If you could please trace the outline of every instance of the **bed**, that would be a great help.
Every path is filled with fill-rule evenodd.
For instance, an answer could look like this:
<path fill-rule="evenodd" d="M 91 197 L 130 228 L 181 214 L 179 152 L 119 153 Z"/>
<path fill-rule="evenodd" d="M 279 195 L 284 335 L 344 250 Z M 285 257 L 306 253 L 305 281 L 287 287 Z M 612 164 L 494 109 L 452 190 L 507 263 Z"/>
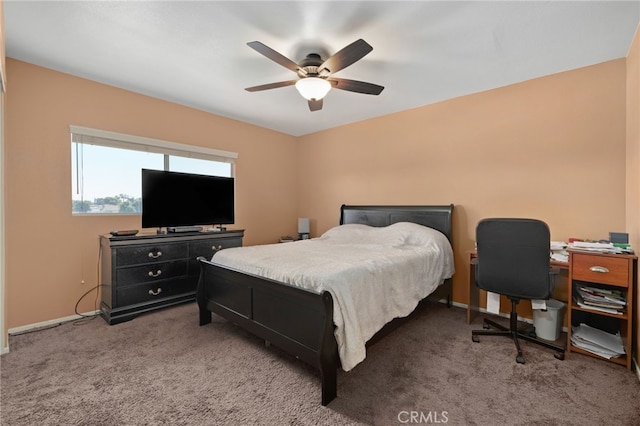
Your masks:
<path fill-rule="evenodd" d="M 312 252 L 322 242 L 335 244 L 333 248 L 341 257 L 359 256 L 374 259 L 365 266 L 366 276 L 350 270 L 341 275 L 331 272 L 330 276 L 317 276 L 316 264 L 278 262 L 283 270 L 290 266 L 295 272 L 287 273 L 260 263 L 265 259 L 273 257 L 265 246 L 226 249 L 214 255 L 213 259 L 198 258 L 201 269 L 196 295 L 200 325 L 208 324 L 215 313 L 306 362 L 321 371 L 322 405 L 326 405 L 337 396 L 337 370 L 341 367 L 347 371 L 363 359 L 363 344 L 373 339 L 382 327 L 378 324 L 352 338 L 348 333 L 354 312 L 364 310 L 350 308 L 353 304 L 338 291 L 341 287 L 354 288 L 373 282 L 377 275 L 387 279 L 396 277 L 397 271 L 411 270 L 407 264 L 388 272 L 384 271 L 396 254 L 380 254 L 372 251 L 375 244 L 360 245 L 358 250 L 348 249 L 339 245 L 346 235 L 367 240 L 373 234 L 390 240 L 395 253 L 407 251 L 411 257 L 414 250 L 421 251 L 422 234 L 433 234 L 438 242 L 444 239 L 447 251 L 451 251 L 451 238 L 453 205 L 425 206 L 356 206 L 342 205 L 340 212 L 340 225 L 311 240 L 273 245 L 280 254 L 292 258 L 291 250 Z M 451 305 L 451 277 L 453 273 L 453 256 L 449 252 L 446 256 L 449 266 L 438 267 L 437 283 L 426 286 L 417 296 L 411 286 L 411 297 L 445 299 Z M 392 317 L 406 317 L 420 301 L 409 300 L 391 310 Z M 410 248 L 397 244 L 389 232 L 398 232 L 397 227 L 402 234 L 402 241 L 409 240 Z M 322 284 L 305 288 L 299 282 L 319 278 Z M 348 276 L 348 286 L 338 283 L 343 276 Z M 335 263 L 337 271 L 342 261 L 326 260 Z M 249 261 L 243 260 L 250 251 L 252 256 Z M 412 264 L 432 262 L 412 260 Z M 364 319 L 360 323 L 368 325 L 371 321 Z M 353 296 L 360 307 L 363 302 Z M 320 255 L 319 260 L 330 255 Z M 355 353 L 348 347 L 356 347 Z M 415 275 L 406 281 L 415 280 Z M 387 294 L 379 299 L 388 299 Z M 394 290 L 401 295 L 404 291 Z"/>

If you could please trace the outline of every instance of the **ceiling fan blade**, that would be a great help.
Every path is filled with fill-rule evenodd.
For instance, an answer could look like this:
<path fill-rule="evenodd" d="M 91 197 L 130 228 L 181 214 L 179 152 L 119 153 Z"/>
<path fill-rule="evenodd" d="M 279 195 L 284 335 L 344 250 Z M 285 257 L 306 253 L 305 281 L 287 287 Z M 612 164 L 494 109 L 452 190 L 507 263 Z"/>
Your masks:
<path fill-rule="evenodd" d="M 365 94 L 375 95 L 379 95 L 383 90 L 385 86 L 380 86 L 375 84 L 359 81 L 347 79 L 335 78 L 326 79 L 331 83 L 333 87 L 337 89 L 360 93 Z"/>
<path fill-rule="evenodd" d="M 319 100 L 309 100 L 308 103 L 310 111 L 317 111 L 322 109 L 323 104 L 323 100 L 321 99 Z"/>
<path fill-rule="evenodd" d="M 285 81 L 272 83 L 245 88 L 246 91 L 253 92 L 272 89 L 283 87 L 290 86 L 295 84 L 297 80 L 288 80 L 290 81 Z"/>
<path fill-rule="evenodd" d="M 297 72 L 302 69 L 293 61 L 274 50 L 269 47 L 258 41 L 247 42 L 247 45 L 266 57 L 292 71 Z"/>
<path fill-rule="evenodd" d="M 319 72 L 323 71 L 325 69 L 330 73 L 335 73 L 349 66 L 362 58 L 374 49 L 368 43 L 361 39 L 358 40 L 345 47 L 330 57 L 318 68 Z"/>

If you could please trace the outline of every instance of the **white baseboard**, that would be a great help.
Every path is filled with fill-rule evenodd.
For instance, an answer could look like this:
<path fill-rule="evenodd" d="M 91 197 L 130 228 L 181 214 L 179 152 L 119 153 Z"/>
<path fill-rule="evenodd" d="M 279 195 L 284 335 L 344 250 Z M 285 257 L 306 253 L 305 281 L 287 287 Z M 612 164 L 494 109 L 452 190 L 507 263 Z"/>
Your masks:
<path fill-rule="evenodd" d="M 62 324 L 66 322 L 77 320 L 90 316 L 94 316 L 98 315 L 101 311 L 98 310 L 94 311 L 83 313 L 79 315 L 74 315 L 56 319 L 41 322 L 23 326 L 8 329 L 8 335 L 14 335 L 38 330 L 43 329 Z M 1 354 L 7 353 L 11 350 L 9 348 L 9 344 L 7 341 L 7 346 L 1 350 Z"/>
<path fill-rule="evenodd" d="M 508 313 L 502 313 L 502 312 L 498 314 L 490 313 L 484 308 L 479 308 L 478 312 L 483 313 L 487 313 L 491 315 L 496 315 L 505 318 L 510 318 L 510 314 Z M 527 323 L 531 324 L 533 323 L 533 319 L 518 316 L 518 321 Z M 458 307 L 462 308 L 467 309 L 468 305 L 457 302 L 452 302 L 452 305 Z M 563 325 L 563 331 L 567 332 L 567 327 Z"/>

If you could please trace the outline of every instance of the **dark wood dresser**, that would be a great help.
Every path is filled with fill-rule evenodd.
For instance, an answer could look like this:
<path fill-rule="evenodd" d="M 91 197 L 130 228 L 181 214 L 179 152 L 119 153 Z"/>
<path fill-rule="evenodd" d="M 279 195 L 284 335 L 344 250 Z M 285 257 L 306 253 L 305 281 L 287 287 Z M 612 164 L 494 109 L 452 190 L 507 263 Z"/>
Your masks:
<path fill-rule="evenodd" d="M 132 319 L 140 314 L 186 302 L 194 301 L 200 267 L 196 259 L 199 255 L 209 259 L 215 252 L 222 249 L 242 246 L 243 230 L 215 232 L 199 232 L 140 235 L 123 237 L 104 235 L 100 237 L 101 263 L 101 299 L 100 315 L 111 325 Z"/>

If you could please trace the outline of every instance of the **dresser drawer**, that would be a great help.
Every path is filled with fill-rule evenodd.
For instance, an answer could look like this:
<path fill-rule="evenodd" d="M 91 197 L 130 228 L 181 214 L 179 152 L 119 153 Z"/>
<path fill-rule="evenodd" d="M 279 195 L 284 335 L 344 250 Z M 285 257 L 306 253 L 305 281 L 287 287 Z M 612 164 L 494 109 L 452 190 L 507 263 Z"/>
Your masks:
<path fill-rule="evenodd" d="M 187 275 L 187 263 L 184 259 L 172 262 L 159 262 L 149 263 L 144 265 L 120 268 L 116 269 L 116 278 L 117 286 L 120 287 L 138 283 L 153 282 Z"/>
<path fill-rule="evenodd" d="M 189 248 L 189 255 L 190 261 L 200 256 L 204 257 L 208 260 L 210 260 L 214 253 L 219 250 L 222 249 L 242 246 L 242 238 L 218 238 L 216 239 L 200 240 L 191 242 Z"/>
<path fill-rule="evenodd" d="M 225 248 L 242 247 L 242 238 L 218 238 L 216 239 L 212 239 L 195 241 L 190 244 L 189 264 L 188 273 L 190 277 L 196 277 L 196 280 L 200 272 L 200 265 L 196 258 L 201 256 L 210 261 L 214 253 Z"/>
<path fill-rule="evenodd" d="M 153 283 L 148 283 L 129 286 L 117 289 L 116 293 L 117 301 L 117 306 L 125 306 L 143 303 L 147 303 L 157 301 L 178 295 L 195 292 L 196 285 L 196 281 L 185 279 L 164 280 Z"/>
<path fill-rule="evenodd" d="M 627 287 L 629 282 L 629 268 L 628 259 L 604 256 L 574 253 L 572 256 L 572 278 L 576 280 Z"/>
<path fill-rule="evenodd" d="M 177 244 L 168 244 L 146 245 L 118 248 L 116 252 L 116 264 L 118 267 L 127 265 L 131 265 L 147 263 L 155 261 L 163 261 L 188 258 L 188 243 L 179 243 Z"/>

